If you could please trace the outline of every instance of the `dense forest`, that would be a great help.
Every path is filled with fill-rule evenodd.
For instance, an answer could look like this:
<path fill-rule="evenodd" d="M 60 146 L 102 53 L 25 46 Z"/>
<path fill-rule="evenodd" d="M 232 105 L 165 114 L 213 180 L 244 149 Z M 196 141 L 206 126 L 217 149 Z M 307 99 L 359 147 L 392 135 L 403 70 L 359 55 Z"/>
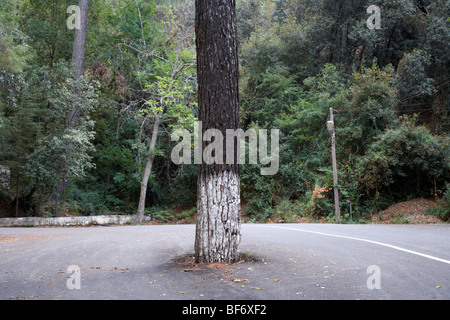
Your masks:
<path fill-rule="evenodd" d="M 450 1 L 441 0 L 237 0 L 237 20 L 239 51 L 240 125 L 242 129 L 280 129 L 279 170 L 275 175 L 260 175 L 261 163 L 240 165 L 242 214 L 251 221 L 295 221 L 300 217 L 325 220 L 334 218 L 333 177 L 330 148 L 331 138 L 326 126 L 333 108 L 336 134 L 336 152 L 342 222 L 356 222 L 394 203 L 415 198 L 435 198 L 437 205 L 430 212 L 445 220 L 450 219 L 450 95 Z M 171 139 L 171 133 L 178 129 L 193 131 L 198 118 L 196 52 L 194 33 L 195 0 L 90 0 L 82 74 L 72 64 L 77 49 L 69 7 L 78 3 L 73 0 L 1 0 L 0 5 L 0 217 L 78 215 L 96 215 L 117 212 L 135 215 L 138 209 L 166 219 L 192 221 L 196 206 L 198 166 L 194 164 L 174 164 L 170 153 L 177 143 Z M 380 7 L 380 28 L 368 28 L 369 5 Z M 141 196 L 143 186 L 147 188 L 146 197 Z"/>

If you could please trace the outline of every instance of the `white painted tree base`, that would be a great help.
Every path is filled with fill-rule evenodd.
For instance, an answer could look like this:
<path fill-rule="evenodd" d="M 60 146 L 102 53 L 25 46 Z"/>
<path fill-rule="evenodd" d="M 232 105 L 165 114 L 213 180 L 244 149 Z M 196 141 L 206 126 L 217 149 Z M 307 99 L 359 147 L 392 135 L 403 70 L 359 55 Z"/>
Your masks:
<path fill-rule="evenodd" d="M 240 181 L 239 174 L 230 170 L 215 172 L 209 167 L 199 174 L 198 185 L 197 216 L 197 223 L 195 245 L 195 256 L 196 262 L 204 262 L 208 263 L 219 262 L 226 262 L 231 263 L 239 260 L 239 246 L 241 237 L 240 230 Z"/>

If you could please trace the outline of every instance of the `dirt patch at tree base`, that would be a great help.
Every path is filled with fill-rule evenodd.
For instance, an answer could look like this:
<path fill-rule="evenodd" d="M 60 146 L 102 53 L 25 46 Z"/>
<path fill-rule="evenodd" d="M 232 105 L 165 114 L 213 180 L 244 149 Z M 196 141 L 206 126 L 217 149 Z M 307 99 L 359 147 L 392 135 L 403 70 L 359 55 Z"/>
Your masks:
<path fill-rule="evenodd" d="M 232 266 L 242 263 L 247 262 L 254 262 L 259 260 L 252 257 L 247 253 L 240 253 L 240 257 L 238 261 L 232 264 L 223 262 L 207 263 L 196 263 L 195 258 L 193 254 L 189 254 L 178 257 L 170 261 L 175 264 L 177 268 L 186 272 L 205 270 L 221 270 L 226 271 L 231 270 Z"/>

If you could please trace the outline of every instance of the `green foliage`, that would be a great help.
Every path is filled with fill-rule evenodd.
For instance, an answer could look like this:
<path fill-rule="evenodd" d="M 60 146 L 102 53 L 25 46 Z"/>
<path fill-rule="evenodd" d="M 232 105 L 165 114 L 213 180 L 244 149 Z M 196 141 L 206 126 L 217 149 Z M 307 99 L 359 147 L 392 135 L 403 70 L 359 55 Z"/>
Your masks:
<path fill-rule="evenodd" d="M 274 222 L 283 223 L 291 223 L 296 222 L 300 218 L 304 216 L 303 205 L 300 201 L 292 201 L 288 199 L 281 199 L 279 203 L 275 207 L 273 216 Z"/>
<path fill-rule="evenodd" d="M 330 196 L 332 193 L 330 187 L 320 187 L 316 186 L 313 190 L 306 192 L 304 196 L 304 214 L 311 219 L 316 219 L 324 217 L 330 217 L 334 209 L 332 200 Z"/>
<path fill-rule="evenodd" d="M 449 164 L 449 158 L 448 139 L 433 136 L 425 127 L 412 126 L 406 122 L 397 129 L 386 130 L 369 148 L 367 154 L 359 159 L 358 166 L 361 181 L 369 194 L 375 192 L 376 197 L 380 193 L 391 195 L 392 201 L 400 201 L 412 196 L 427 197 L 435 187 L 441 188 L 448 176 Z"/>
<path fill-rule="evenodd" d="M 46 92 L 48 101 L 51 108 L 46 115 L 45 132 L 37 139 L 35 149 L 28 157 L 26 166 L 28 175 L 33 179 L 34 187 L 41 187 L 47 190 L 51 190 L 69 178 L 80 179 L 84 177 L 90 169 L 94 168 L 91 155 L 94 150 L 92 143 L 94 136 L 92 130 L 94 123 L 90 119 L 89 114 L 97 103 L 96 84 L 83 77 L 74 81 L 69 68 L 62 61 L 52 71 L 43 68 L 44 83 L 50 90 Z M 78 108 L 80 112 L 80 122 L 76 128 L 71 128 L 67 122 L 67 116 L 73 108 Z M 82 96 L 77 94 L 83 92 Z"/>
<path fill-rule="evenodd" d="M 185 210 L 176 215 L 176 217 L 177 219 L 182 221 L 185 223 L 192 223 L 193 221 L 193 215 L 196 213 L 197 209 L 196 207 L 192 207 L 191 209 L 187 210 Z"/>
<path fill-rule="evenodd" d="M 397 90 L 394 83 L 395 76 L 393 68 L 389 65 L 381 70 L 375 63 L 370 68 L 362 67 L 360 73 L 354 73 L 348 91 L 348 102 L 347 107 L 341 108 L 348 113 L 336 116 L 336 130 L 340 146 L 345 145 L 339 151 L 347 154 L 351 153 L 360 154 L 364 154 L 368 145 L 372 142 L 374 138 L 386 130 L 392 128 L 395 123 L 395 108 L 397 101 Z"/>
<path fill-rule="evenodd" d="M 397 86 L 401 95 L 406 97 L 425 92 L 426 93 L 431 94 L 434 80 L 428 77 L 428 73 L 427 71 L 430 65 L 430 58 L 424 51 L 415 48 L 411 53 L 406 53 L 403 57 L 399 64 L 398 73 Z"/>
<path fill-rule="evenodd" d="M 77 179 L 84 177 L 89 169 L 93 168 L 90 153 L 93 150 L 90 142 L 91 136 L 77 129 L 67 129 L 59 136 L 53 136 L 42 142 L 29 157 L 29 160 L 26 166 L 28 175 L 33 179 L 36 186 L 42 187 L 46 190 L 51 190 L 70 177 Z"/>
<path fill-rule="evenodd" d="M 438 201 L 437 205 L 426 210 L 426 214 L 437 216 L 439 218 L 447 222 L 450 218 L 450 184 L 448 183 L 447 183 L 443 197 Z"/>
<path fill-rule="evenodd" d="M 153 206 L 155 207 L 147 208 L 146 207 L 145 213 L 147 214 L 151 214 L 155 217 L 164 220 L 173 220 L 176 218 L 175 217 L 172 210 L 158 206 Z"/>
<path fill-rule="evenodd" d="M 89 115 L 97 102 L 96 83 L 86 78 L 81 78 L 77 81 L 73 80 L 73 74 L 65 62 L 60 61 L 51 68 L 46 66 L 29 69 L 25 72 L 14 74 L 4 71 L 0 73 L 5 80 L 0 101 L 0 111 L 2 122 L 0 129 L 0 162 L 11 170 L 14 184 L 8 191 L 11 197 L 19 198 L 24 210 L 35 215 L 39 209 L 36 204 L 42 202 L 33 194 L 39 189 L 42 198 L 46 192 L 52 192 L 56 186 L 70 178 L 79 179 L 87 175 L 89 170 L 95 167 L 92 161 L 92 153 L 94 149 L 92 143 L 94 135 L 92 130 L 94 124 Z M 80 111 L 80 122 L 76 128 L 69 127 L 67 121 L 67 113 L 77 107 Z M 84 94 L 77 98 L 82 90 Z"/>
<path fill-rule="evenodd" d="M 10 77 L 12 88 L 12 94 L 4 100 L 0 102 L 0 162 L 2 166 L 8 168 L 10 175 L 6 178 L 9 188 L 5 188 L 1 183 L 0 187 L 4 193 L 9 195 L 10 199 L 19 198 L 29 192 L 30 178 L 26 173 L 26 166 L 29 155 L 34 151 L 35 147 L 36 138 L 40 133 L 43 127 L 42 121 L 39 121 L 41 113 L 39 108 L 31 99 L 30 88 L 21 75 Z M 2 104 L 3 101 L 8 103 Z"/>
<path fill-rule="evenodd" d="M 197 185 L 198 165 L 181 165 L 181 166 L 172 170 L 173 175 L 169 181 L 162 186 L 162 191 L 164 194 L 163 200 L 165 204 L 170 204 L 174 206 L 180 207 L 184 207 L 195 204 L 197 199 Z"/>
<path fill-rule="evenodd" d="M 84 190 L 80 188 L 73 184 L 67 193 L 66 198 L 70 200 L 70 204 L 69 208 L 73 213 L 83 215 L 90 216 L 106 214 L 109 208 L 105 202 L 103 193 L 101 189 L 93 190 Z"/>
<path fill-rule="evenodd" d="M 105 194 L 104 202 L 106 206 L 116 211 L 122 210 L 127 212 L 133 208 L 132 201 L 136 198 L 131 196 L 139 191 L 139 180 L 135 165 L 135 156 L 132 149 L 124 145 L 120 146 L 117 142 L 111 141 L 107 146 L 98 146 L 97 149 L 98 158 L 96 162 L 98 167 L 97 170 L 101 183 L 99 187 L 104 190 Z"/>
<path fill-rule="evenodd" d="M 330 151 L 330 136 L 325 126 L 330 108 L 334 109 L 342 221 L 350 222 L 350 203 L 353 221 L 361 221 L 365 214 L 411 196 L 434 197 L 448 182 L 448 145 L 449 113 L 448 80 L 450 34 L 448 26 L 448 4 L 444 1 L 426 1 L 428 15 L 422 14 L 417 1 L 401 0 L 386 2 L 379 0 L 237 0 L 237 11 L 240 52 L 241 129 L 280 129 L 280 168 L 275 176 L 260 176 L 260 165 L 241 165 L 241 193 L 246 213 L 253 221 L 296 221 L 299 217 L 332 220 L 334 213 Z M 90 0 L 84 77 L 75 82 L 70 66 L 74 32 L 66 28 L 67 8 L 74 1 L 3 0 L 0 4 L 0 167 L 8 169 L 9 187 L 0 182 L 1 201 L 10 203 L 16 197 L 29 214 L 35 214 L 39 205 L 54 192 L 56 186 L 70 177 L 72 186 L 62 196 L 72 210 L 81 214 L 97 214 L 109 211 L 134 212 L 138 200 L 143 168 L 150 152 L 156 155 L 148 186 L 147 208 L 162 218 L 190 221 L 195 210 L 197 175 L 197 165 L 173 165 L 169 155 L 175 143 L 170 140 L 170 133 L 179 128 L 191 130 L 197 111 L 194 24 L 194 2 L 185 0 L 118 0 L 112 1 Z M 382 9 L 381 30 L 367 29 L 367 7 L 373 3 Z M 448 188 L 438 206 L 431 211 L 448 220 Z M 157 117 L 161 120 L 156 149 L 149 151 L 153 123 Z M 66 115 L 76 107 L 81 111 L 79 127 L 70 127 Z M 174 207 L 191 208 L 178 214 Z M 402 116 L 419 113 L 417 117 Z"/>
<path fill-rule="evenodd" d="M 274 180 L 260 175 L 256 172 L 260 171 L 257 165 L 249 165 L 243 164 L 241 167 L 241 194 L 244 200 L 246 198 L 245 213 L 249 216 L 254 218 L 254 219 L 263 221 L 270 217 L 273 212 L 274 201 L 273 194 L 270 190 L 274 190 Z"/>
<path fill-rule="evenodd" d="M 68 6 L 74 3 L 68 0 L 52 0 L 46 1 L 28 0 L 19 0 L 16 9 L 20 12 L 17 20 L 20 25 L 22 31 L 26 34 L 29 39 L 29 43 L 37 54 L 34 57 L 34 63 L 40 66 L 45 65 L 53 65 L 62 59 L 70 62 L 72 54 L 72 39 L 73 32 L 68 32 L 66 21 L 68 17 L 66 12 Z"/>

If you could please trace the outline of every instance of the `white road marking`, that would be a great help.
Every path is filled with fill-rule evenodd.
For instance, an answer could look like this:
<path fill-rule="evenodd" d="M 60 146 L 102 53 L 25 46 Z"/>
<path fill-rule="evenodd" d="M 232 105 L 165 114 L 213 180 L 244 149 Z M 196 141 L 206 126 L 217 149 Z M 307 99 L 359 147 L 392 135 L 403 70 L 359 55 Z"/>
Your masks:
<path fill-rule="evenodd" d="M 450 264 L 450 260 L 440 258 L 426 254 L 411 250 L 392 245 L 376 241 L 360 238 L 348 236 L 334 234 L 315 231 L 301 229 L 285 227 L 277 226 L 271 226 L 257 225 L 263 227 L 276 228 L 296 231 L 300 232 L 304 232 L 321 235 L 334 237 L 347 239 L 365 242 L 374 244 L 382 246 L 412 254 L 430 259 L 448 264 Z"/>

